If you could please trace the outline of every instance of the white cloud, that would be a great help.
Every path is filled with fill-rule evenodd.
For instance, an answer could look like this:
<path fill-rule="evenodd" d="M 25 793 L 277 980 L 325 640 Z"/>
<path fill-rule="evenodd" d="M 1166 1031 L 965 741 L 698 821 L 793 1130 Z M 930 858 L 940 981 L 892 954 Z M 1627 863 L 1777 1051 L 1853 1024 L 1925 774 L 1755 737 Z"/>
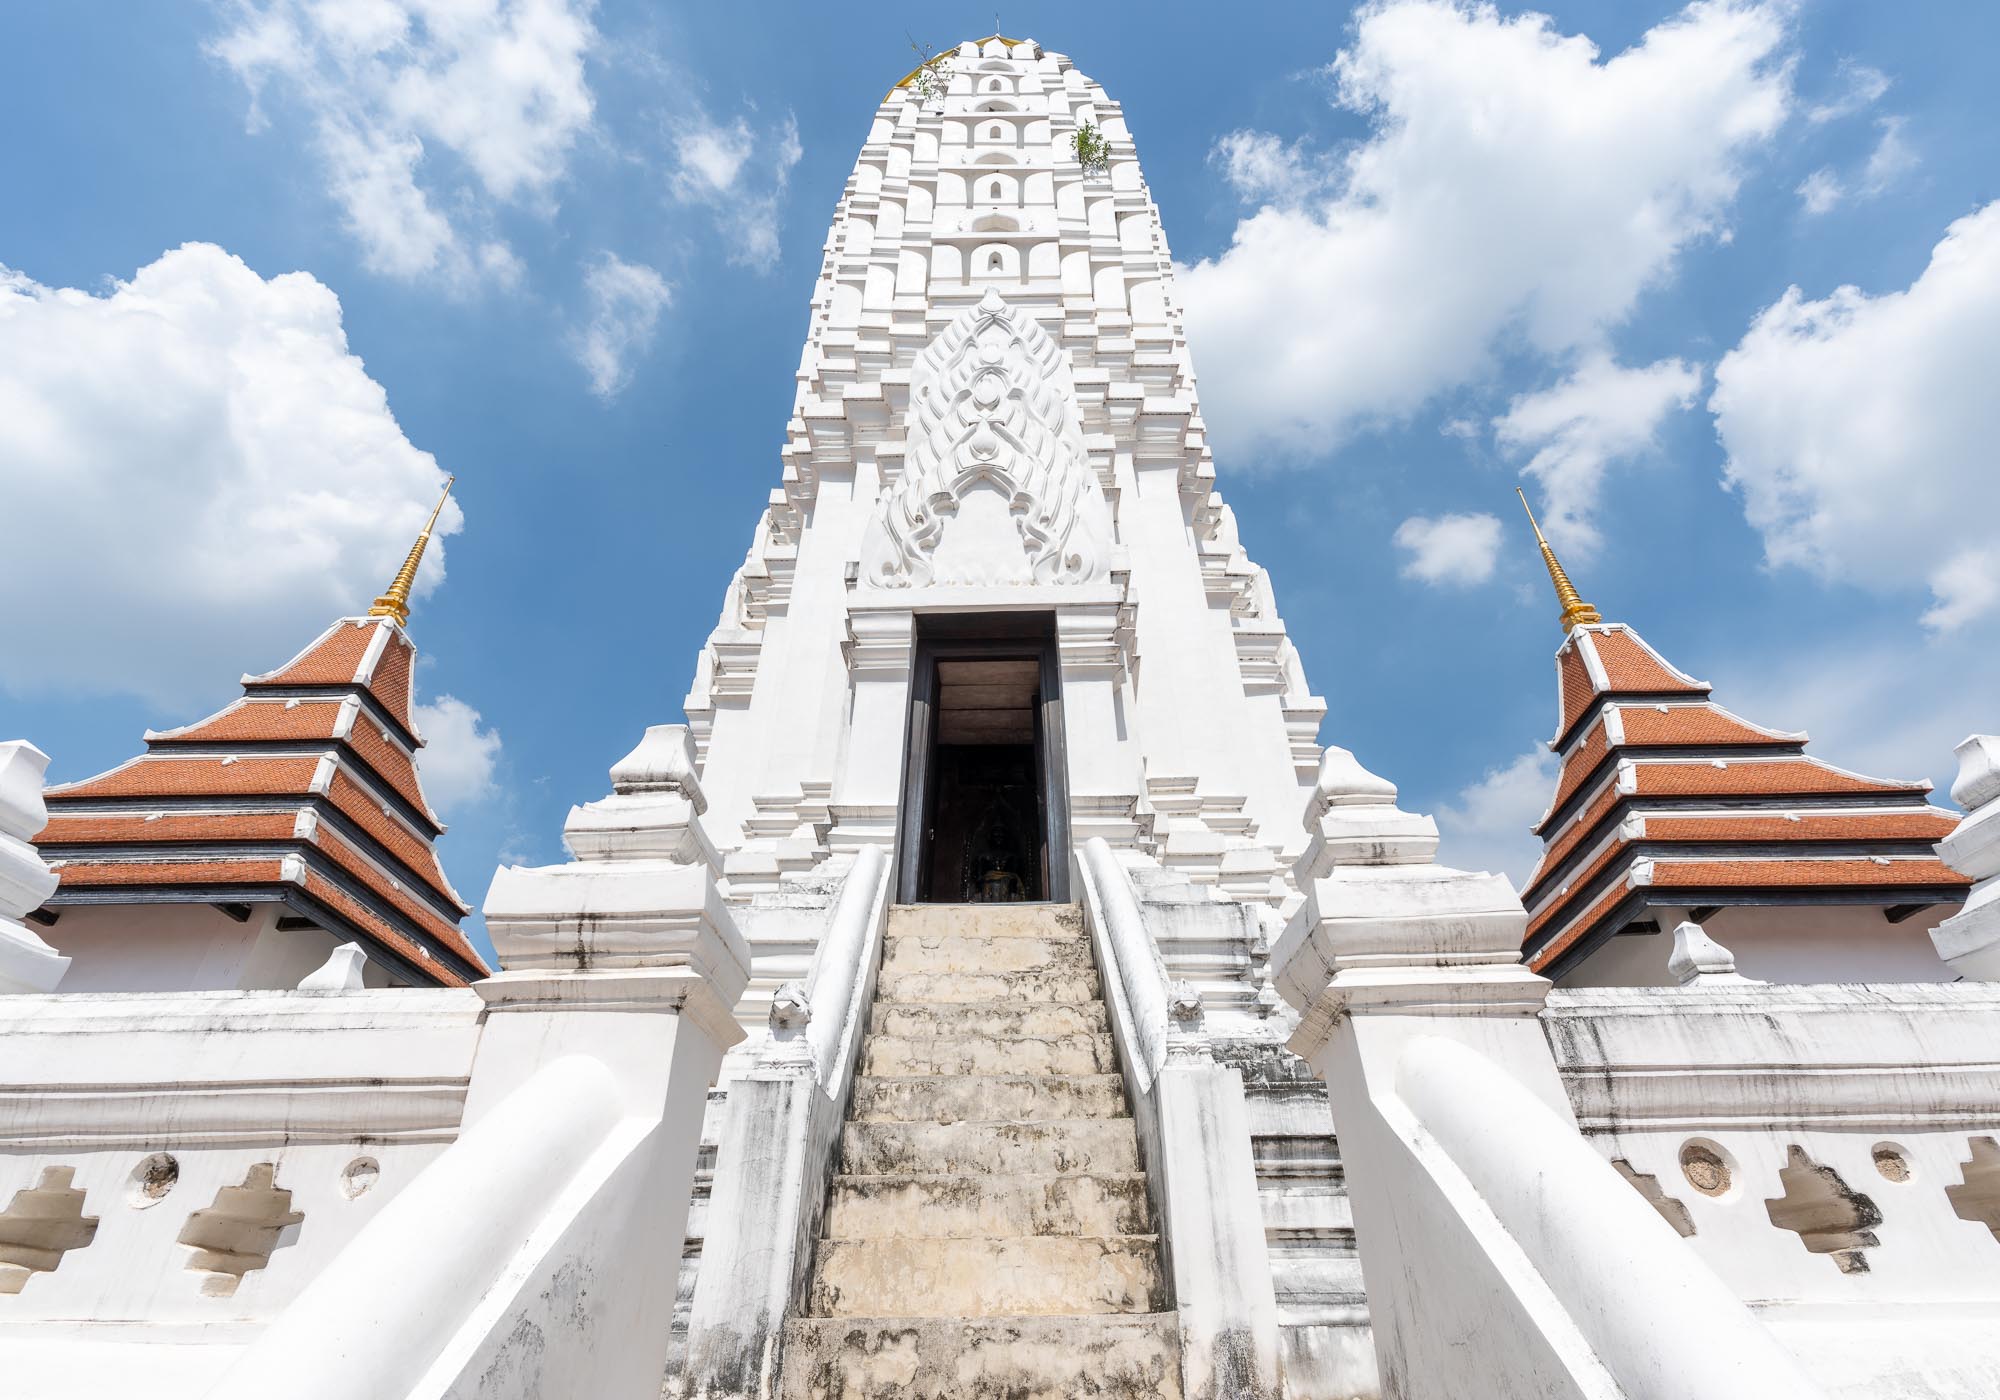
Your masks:
<path fill-rule="evenodd" d="M 414 707 L 415 724 L 427 743 L 416 755 L 425 794 L 439 815 L 448 818 L 455 811 L 491 798 L 496 793 L 495 772 L 503 741 L 498 731 L 483 726 L 480 712 L 450 694 Z"/>
<path fill-rule="evenodd" d="M 215 245 L 191 244 L 164 254 L 105 295 L 45 287 L 0 267 L 0 495 L 8 528 L 0 570 L 0 691 L 130 693 L 172 706 L 221 701 L 241 672 L 279 665 L 336 616 L 358 611 L 391 577 L 443 485 L 437 462 L 405 438 L 381 389 L 347 347 L 335 293 L 304 272 L 264 278 Z M 443 579 L 445 547 L 434 540 L 417 583 L 420 597 Z M 440 522 L 440 535 L 458 531 L 462 516 L 452 502 Z"/>
<path fill-rule="evenodd" d="M 1208 158 L 1223 171 L 1224 177 L 1245 201 L 1288 203 L 1297 201 L 1321 183 L 1322 174 L 1295 144 L 1285 142 L 1274 134 L 1238 129 L 1219 139 Z"/>
<path fill-rule="evenodd" d="M 1469 586 L 1487 582 L 1493 575 L 1500 545 L 1501 524 L 1491 513 L 1449 514 L 1436 517 L 1412 517 L 1403 521 L 1394 534 L 1394 544 L 1409 555 L 1400 569 L 1403 576 L 1427 583 L 1452 586 Z"/>
<path fill-rule="evenodd" d="M 1488 770 L 1479 781 L 1464 788 L 1453 802 L 1441 805 L 1435 813 L 1441 836 L 1439 861 L 1458 869 L 1503 871 L 1518 889 L 1538 858 L 1542 845 L 1531 829 L 1545 813 L 1556 788 L 1557 766 L 1554 755 L 1539 746 L 1501 767 Z"/>
<path fill-rule="evenodd" d="M 1862 188 L 1871 195 L 1879 195 L 1918 165 L 1919 157 L 1903 136 L 1905 117 L 1889 116 L 1880 119 L 1877 124 L 1880 134 L 1864 168 Z"/>
<path fill-rule="evenodd" d="M 788 113 L 783 122 L 760 134 L 742 116 L 724 126 L 697 109 L 677 125 L 673 138 L 676 164 L 669 183 L 675 198 L 709 208 L 726 243 L 730 262 L 765 271 L 775 265 L 780 252 L 779 213 L 791 173 L 803 154 L 795 117 Z"/>
<path fill-rule="evenodd" d="M 1822 124 L 1858 112 L 1875 103 L 1888 91 L 1890 80 L 1879 69 L 1844 58 L 1835 70 L 1839 86 L 1836 92 L 1824 102 L 1809 107 L 1806 113 L 1809 123 Z"/>
<path fill-rule="evenodd" d="M 1796 189 L 1806 213 L 1815 216 L 1829 212 L 1845 199 L 1846 190 L 1842 182 L 1831 168 L 1823 167 L 1811 173 Z"/>
<path fill-rule="evenodd" d="M 1495 437 L 1504 448 L 1533 453 L 1522 472 L 1539 480 L 1546 503 L 1543 524 L 1547 533 L 1570 548 L 1588 554 L 1600 541 L 1592 519 L 1605 471 L 1610 464 L 1653 449 L 1659 425 L 1672 410 L 1689 408 L 1701 384 L 1701 370 L 1678 359 L 1665 359 L 1643 368 L 1624 368 L 1604 353 L 1591 353 L 1568 378 L 1546 390 L 1516 397 L 1505 414 L 1494 420 Z"/>
<path fill-rule="evenodd" d="M 628 385 L 633 374 L 631 360 L 651 346 L 661 311 L 671 302 L 672 288 L 655 269 L 645 265 L 628 263 L 606 252 L 587 270 L 585 284 L 592 315 L 587 325 L 569 337 L 571 353 L 586 370 L 593 394 L 608 401 Z"/>
<path fill-rule="evenodd" d="M 1995 471 L 1994 444 L 2000 441 L 2000 396 L 1993 392 L 1992 367 L 2000 361 L 2000 201 L 1954 222 L 1911 287 L 1874 296 L 1846 285 L 1822 300 L 1808 301 L 1796 285 L 1757 316 L 1741 341 L 1718 364 L 1710 403 L 1727 456 L 1726 479 L 1742 494 L 1746 517 L 1763 534 L 1767 560 L 1886 591 L 1926 584 L 1936 599 L 1924 622 L 1936 629 L 1952 629 L 1989 612 L 2000 599 L 2000 559 L 1993 550 L 1991 521 L 2000 516 L 2000 471 Z"/>
<path fill-rule="evenodd" d="M 1920 163 L 1918 155 L 1903 136 L 1906 119 L 1896 114 L 1877 119 L 1879 135 L 1852 189 L 1828 166 L 1814 171 L 1797 189 L 1806 213 L 1816 215 L 1827 213 L 1852 195 L 1861 198 L 1875 198 L 1882 195 Z"/>
<path fill-rule="evenodd" d="M 313 127 L 329 188 L 372 269 L 409 280 L 435 275 L 458 287 L 519 278 L 520 262 L 501 240 L 475 230 L 491 223 L 496 204 L 522 203 L 547 208 L 577 140 L 591 126 L 594 103 L 584 72 L 584 58 L 597 42 L 589 0 L 368 0 L 342 4 L 294 0 L 234 0 L 228 30 L 209 47 L 252 91 L 251 130 L 262 129 L 264 93 L 276 86 L 298 101 Z M 450 152 L 472 179 L 456 182 L 429 157 L 432 148 Z"/>
<path fill-rule="evenodd" d="M 1237 224 L 1230 249 L 1180 275 L 1211 428 L 1235 450 L 1321 451 L 1366 421 L 1404 417 L 1437 393 L 1482 375 L 1496 341 L 1517 331 L 1540 352 L 1563 353 L 1598 341 L 1694 240 L 1721 234 L 1746 158 L 1778 130 L 1790 103 L 1784 6 L 1703 0 L 1649 31 L 1636 46 L 1603 62 L 1587 37 L 1559 35 L 1548 18 L 1437 0 L 1397 0 L 1363 9 L 1353 42 L 1333 63 L 1340 104 L 1371 119 L 1374 134 L 1346 152 L 1330 192 L 1295 208 L 1266 207 Z"/>

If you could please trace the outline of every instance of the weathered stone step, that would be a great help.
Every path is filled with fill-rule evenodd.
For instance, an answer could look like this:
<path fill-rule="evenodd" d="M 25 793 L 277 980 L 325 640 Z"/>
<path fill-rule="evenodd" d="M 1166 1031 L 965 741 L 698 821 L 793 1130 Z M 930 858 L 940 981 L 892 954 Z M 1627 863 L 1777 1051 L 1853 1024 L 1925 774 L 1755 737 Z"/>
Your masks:
<path fill-rule="evenodd" d="M 1038 1237 L 987 1239 L 823 1239 L 818 1246 L 807 1310 L 814 1316 L 942 1316 L 966 1318 L 1002 1315 L 1071 1315 L 1152 1312 L 1166 1305 L 1156 1241 L 1151 1237 Z"/>
<path fill-rule="evenodd" d="M 1080 1004 L 1101 999 L 1101 984 L 1094 966 L 1084 970 L 968 973 L 930 970 L 900 973 L 884 971 L 877 984 L 877 1003 L 981 1003 L 1004 1000 L 1040 1004 Z"/>
<path fill-rule="evenodd" d="M 1084 938 L 1086 933 L 1079 905 L 976 904 L 893 906 L 890 913 L 886 932 L 892 937 L 909 934 L 1008 937 Z"/>
<path fill-rule="evenodd" d="M 850 1115 L 855 1122 L 882 1121 L 949 1123 L 964 1121 L 1006 1121 L 1125 1118 L 1129 1116 L 1121 1077 L 1113 1074 L 1046 1076 L 1038 1075 L 857 1078 Z"/>
<path fill-rule="evenodd" d="M 1086 1394 L 1096 1400 L 1181 1400 L 1176 1316 L 1172 1313 L 1089 1317 L 961 1319 L 799 1318 L 787 1323 L 784 1400 L 1073 1400 Z"/>
<path fill-rule="evenodd" d="M 940 1175 L 1122 1173 L 1140 1170 L 1134 1126 L 1129 1119 L 1099 1120 L 1080 1119 L 1050 1122 L 955 1122 L 951 1123 L 851 1122 L 843 1128 L 841 1172 L 854 1175 Z"/>
<path fill-rule="evenodd" d="M 863 1042 L 862 1073 L 874 1076 L 909 1075 L 917 1076 L 1011 1074 L 1045 1075 L 1111 1073 L 1118 1069 L 1115 1049 L 1108 1033 L 1088 1033 L 1040 1037 L 964 1034 L 935 1036 L 918 1039 L 872 1034 Z"/>
<path fill-rule="evenodd" d="M 1094 968 L 1088 944 L 1081 941 L 1030 937 L 981 937 L 929 934 L 916 936 L 891 936 L 885 940 L 883 975 L 917 972 L 968 973 L 1049 972 L 1077 973 Z"/>
<path fill-rule="evenodd" d="M 1071 1003 L 1026 1003 L 1015 1001 L 932 1003 L 893 1003 L 877 1001 L 871 1010 L 869 1030 L 874 1033 L 913 1038 L 953 1034 L 1036 1036 L 1109 1031 L 1105 1007 L 1099 1002 Z"/>
<path fill-rule="evenodd" d="M 1147 1235 L 1153 1229 L 1143 1173 L 980 1176 L 836 1176 L 822 1230 L 829 1239 L 944 1238 L 992 1238 L 1037 1236 L 1104 1237 Z"/>

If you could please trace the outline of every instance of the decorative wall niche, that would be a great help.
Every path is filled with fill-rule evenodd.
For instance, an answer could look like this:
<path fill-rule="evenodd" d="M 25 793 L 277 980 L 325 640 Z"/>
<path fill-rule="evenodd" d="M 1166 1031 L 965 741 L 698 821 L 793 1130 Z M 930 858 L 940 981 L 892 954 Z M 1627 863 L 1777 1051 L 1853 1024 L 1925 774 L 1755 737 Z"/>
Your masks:
<path fill-rule="evenodd" d="M 208 1276 L 201 1285 L 204 1296 L 223 1297 L 233 1296 L 246 1273 L 266 1267 L 273 1252 L 294 1240 L 304 1214 L 290 1210 L 291 1191 L 275 1187 L 275 1164 L 264 1162 L 251 1164 L 241 1185 L 220 1187 L 212 1205 L 191 1214 L 177 1240 L 195 1251 L 186 1267 Z"/>
<path fill-rule="evenodd" d="M 1685 1205 L 1676 1198 L 1666 1195 L 1657 1176 L 1638 1172 L 1626 1159 L 1616 1158 L 1610 1163 L 1667 1222 L 1683 1238 L 1696 1235 L 1696 1227 Z"/>
<path fill-rule="evenodd" d="M 1793 1144 L 1788 1150 L 1789 1162 L 1778 1174 L 1786 1194 L 1764 1202 L 1773 1225 L 1798 1233 L 1809 1252 L 1830 1255 L 1843 1273 L 1865 1273 L 1869 1268 L 1863 1252 L 1880 1244 L 1873 1228 L 1882 1222 L 1882 1214 L 1871 1198 L 1850 1188 L 1833 1168 L 1813 1162 L 1803 1147 Z"/>
<path fill-rule="evenodd" d="M 35 1273 L 55 1271 L 68 1251 L 85 1247 L 94 1239 L 99 1219 L 81 1214 L 85 1193 L 72 1186 L 74 1168 L 66 1166 L 44 1167 L 37 1186 L 16 1191 L 6 1211 L 0 1213 L 0 1294 L 18 1294 Z"/>
<path fill-rule="evenodd" d="M 2000 1241 L 2000 1145 L 1992 1136 L 1971 1138 L 1967 1144 L 1972 1158 L 1961 1165 L 1962 1183 L 1945 1187 L 1945 1192 L 1954 1212 L 1959 1218 L 1983 1225 Z"/>

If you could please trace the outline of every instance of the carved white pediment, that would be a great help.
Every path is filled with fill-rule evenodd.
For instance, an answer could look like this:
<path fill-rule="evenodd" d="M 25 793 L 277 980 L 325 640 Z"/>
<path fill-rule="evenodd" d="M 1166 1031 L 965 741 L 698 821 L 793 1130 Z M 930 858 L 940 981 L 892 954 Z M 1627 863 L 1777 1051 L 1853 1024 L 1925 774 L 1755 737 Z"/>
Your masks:
<path fill-rule="evenodd" d="M 937 584 L 1066 584 L 1099 581 L 1107 575 L 1111 538 L 1109 509 L 1088 461 L 1070 367 L 1062 350 L 1029 314 L 1018 312 L 990 288 L 977 306 L 960 315 L 927 347 L 912 370 L 903 476 L 885 493 L 862 541 L 860 581 L 864 587 L 899 588 Z"/>

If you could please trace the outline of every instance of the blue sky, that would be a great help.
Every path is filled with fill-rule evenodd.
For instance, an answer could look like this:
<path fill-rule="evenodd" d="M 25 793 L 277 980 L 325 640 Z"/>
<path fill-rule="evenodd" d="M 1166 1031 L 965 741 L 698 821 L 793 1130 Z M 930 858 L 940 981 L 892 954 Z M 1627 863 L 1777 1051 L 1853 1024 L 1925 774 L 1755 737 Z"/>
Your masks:
<path fill-rule="evenodd" d="M 1821 756 L 1864 771 L 1950 780 L 1952 743 L 2000 721 L 2000 478 L 1993 382 L 2000 341 L 1999 99 L 1989 78 L 2000 15 L 1992 6 L 1566 4 L 1482 11 L 1410 1 L 1366 8 L 1275 6 L 1007 6 L 999 24 L 1068 54 L 1122 102 L 1177 259 L 1222 485 L 1330 711 L 1322 738 L 1349 746 L 1446 827 L 1446 859 L 1520 871 L 1551 778 L 1535 749 L 1552 727 L 1554 607 L 1511 492 L 1543 499 L 1583 592 L 1759 722 L 1811 730 Z M 53 781 L 89 775 L 139 750 L 141 731 L 206 714 L 386 583 L 446 469 L 462 509 L 414 614 L 452 877 L 476 904 L 498 860 L 559 860 L 561 820 L 649 724 L 678 718 L 697 653 L 771 486 L 825 227 L 881 92 L 913 64 L 908 34 L 941 47 L 994 29 L 990 7 L 675 6 L 544 0 L 78 6 L 29 0 L 0 18 L 0 267 L 0 730 L 48 750 Z"/>

